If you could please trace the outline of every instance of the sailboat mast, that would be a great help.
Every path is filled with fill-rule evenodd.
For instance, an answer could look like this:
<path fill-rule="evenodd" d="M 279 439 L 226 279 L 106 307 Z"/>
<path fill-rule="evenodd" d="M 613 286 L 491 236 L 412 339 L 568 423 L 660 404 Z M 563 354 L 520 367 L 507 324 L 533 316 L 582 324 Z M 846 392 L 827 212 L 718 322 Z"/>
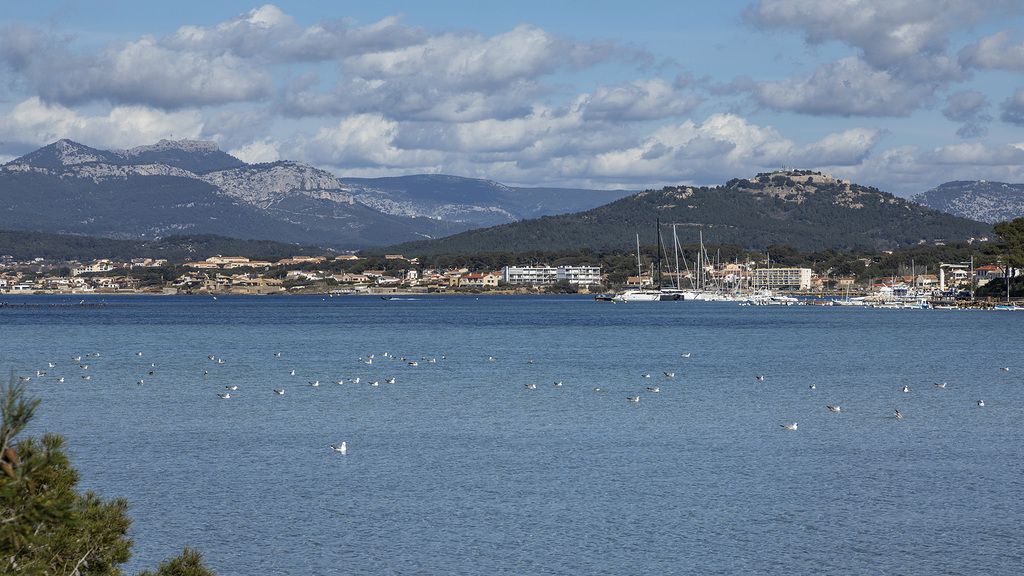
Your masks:
<path fill-rule="evenodd" d="M 660 264 L 660 259 L 662 247 L 661 239 L 660 218 L 656 219 L 657 242 L 656 265 L 656 288 L 660 289 L 662 285 L 661 269 Z"/>
<path fill-rule="evenodd" d="M 642 290 L 642 270 L 640 254 L 640 249 L 639 236 L 637 233 L 636 242 L 637 250 L 638 272 L 638 288 Z"/>

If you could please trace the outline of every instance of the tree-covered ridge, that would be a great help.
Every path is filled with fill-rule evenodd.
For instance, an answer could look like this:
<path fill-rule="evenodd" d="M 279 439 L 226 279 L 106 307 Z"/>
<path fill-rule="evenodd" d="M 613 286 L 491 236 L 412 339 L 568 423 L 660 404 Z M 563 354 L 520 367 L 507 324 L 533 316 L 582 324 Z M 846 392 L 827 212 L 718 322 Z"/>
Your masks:
<path fill-rule="evenodd" d="M 321 248 L 263 240 L 247 240 L 210 234 L 182 235 L 173 235 L 152 241 L 122 240 L 85 236 L 4 230 L 0 230 L 0 256 L 9 256 L 16 261 L 25 261 L 40 258 L 55 262 L 77 261 L 86 262 L 104 259 L 119 261 L 129 261 L 134 258 L 166 259 L 171 262 L 181 262 L 201 260 L 218 255 L 242 256 L 255 260 L 274 260 L 298 255 L 311 256 L 325 253 Z"/>
<path fill-rule="evenodd" d="M 498 251 L 628 248 L 639 233 L 641 243 L 655 243 L 655 220 L 675 227 L 680 243 L 694 243 L 702 236 L 708 242 L 740 244 L 749 249 L 760 250 L 772 244 L 783 244 L 806 250 L 870 248 L 881 250 L 893 250 L 925 243 L 964 241 L 989 235 L 990 225 L 945 214 L 901 199 L 871 187 L 863 187 L 809 171 L 787 171 L 761 175 L 749 180 L 732 180 L 722 186 L 708 187 L 673 186 L 644 192 L 583 212 L 535 219 L 470 231 L 437 240 L 406 243 L 375 251 L 434 255 Z"/>

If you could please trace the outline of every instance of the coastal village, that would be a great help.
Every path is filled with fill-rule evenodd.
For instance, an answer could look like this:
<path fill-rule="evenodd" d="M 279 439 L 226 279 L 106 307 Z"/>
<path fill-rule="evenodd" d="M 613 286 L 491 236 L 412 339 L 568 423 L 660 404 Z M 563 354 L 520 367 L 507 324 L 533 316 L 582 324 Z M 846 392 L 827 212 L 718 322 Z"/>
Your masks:
<path fill-rule="evenodd" d="M 599 294 L 615 288 L 640 290 L 653 287 L 657 280 L 651 271 L 628 278 L 624 285 L 611 286 L 599 266 L 553 266 L 505 267 L 499 270 L 471 270 L 467 268 L 422 268 L 417 260 L 398 255 L 386 255 L 380 270 L 354 265 L 368 260 L 352 254 L 315 256 L 295 256 L 270 262 L 234 256 L 215 256 L 172 267 L 181 275 L 153 280 L 154 269 L 168 270 L 167 260 L 137 259 L 121 262 L 104 259 L 92 262 L 48 262 L 41 258 L 22 262 L 0 255 L 0 294 L 210 294 L 214 295 L 331 294 L 464 293 L 566 293 Z M 695 271 L 661 273 L 660 284 L 687 288 L 699 285 L 731 289 L 755 287 L 794 294 L 821 295 L 826 294 L 875 293 L 896 287 L 920 291 L 968 290 L 1004 278 L 1004 269 L 995 265 L 977 266 L 951 265 L 933 273 L 875 279 L 868 284 L 851 277 L 825 278 L 809 268 L 757 267 L 752 263 L 707 264 Z M 360 271 L 324 272 L 323 268 L 343 268 Z M 872 263 L 866 259 L 865 269 Z"/>

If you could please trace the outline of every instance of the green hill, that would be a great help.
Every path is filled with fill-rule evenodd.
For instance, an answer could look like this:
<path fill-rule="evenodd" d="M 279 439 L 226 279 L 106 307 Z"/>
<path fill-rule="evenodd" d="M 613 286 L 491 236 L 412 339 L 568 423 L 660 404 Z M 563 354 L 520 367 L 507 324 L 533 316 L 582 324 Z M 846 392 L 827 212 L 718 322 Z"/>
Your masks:
<path fill-rule="evenodd" d="M 368 253 L 403 253 L 411 256 L 487 252 L 519 252 L 533 250 L 631 248 L 638 233 L 642 244 L 655 244 L 655 219 L 669 226 L 674 224 L 681 244 L 697 242 L 701 233 L 706 242 L 740 244 L 748 249 L 760 250 L 771 244 L 789 245 L 804 251 L 863 248 L 890 251 L 911 246 L 989 236 L 991 225 L 946 214 L 893 196 L 873 188 L 860 186 L 809 171 L 786 171 L 760 175 L 750 180 L 734 180 L 717 187 L 671 187 L 643 192 L 584 212 L 540 218 L 469 231 L 436 240 L 405 243 Z"/>

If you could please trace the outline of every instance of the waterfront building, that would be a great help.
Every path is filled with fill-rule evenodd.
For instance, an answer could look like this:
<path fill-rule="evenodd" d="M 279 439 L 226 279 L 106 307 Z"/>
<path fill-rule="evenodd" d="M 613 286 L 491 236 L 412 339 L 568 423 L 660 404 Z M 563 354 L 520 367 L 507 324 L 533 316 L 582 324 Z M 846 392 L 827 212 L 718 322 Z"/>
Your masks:
<path fill-rule="evenodd" d="M 561 280 L 566 280 L 575 285 L 592 285 L 601 283 L 601 268 L 597 266 L 563 266 L 559 267 L 543 266 L 534 266 L 532 267 L 505 267 L 502 271 L 502 280 L 507 283 L 514 284 L 549 285 Z"/>
<path fill-rule="evenodd" d="M 774 290 L 809 290 L 811 286 L 811 280 L 812 270 L 808 268 L 767 268 L 765 269 L 756 269 L 753 273 L 751 278 L 753 285 L 758 288 L 766 288 Z"/>

